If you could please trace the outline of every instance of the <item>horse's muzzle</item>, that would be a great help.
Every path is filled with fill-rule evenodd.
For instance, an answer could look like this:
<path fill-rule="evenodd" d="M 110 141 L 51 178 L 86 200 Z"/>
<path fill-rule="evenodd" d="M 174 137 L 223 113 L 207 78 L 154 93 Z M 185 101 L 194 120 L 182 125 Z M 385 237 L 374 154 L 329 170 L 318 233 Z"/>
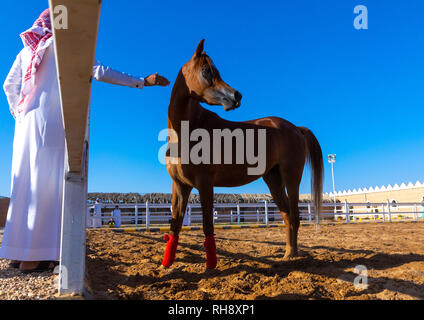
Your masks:
<path fill-rule="evenodd" d="M 228 111 L 233 110 L 241 106 L 241 104 L 242 96 L 240 92 L 236 91 L 235 90 L 234 95 L 233 105 L 229 107 L 224 107 L 225 111 Z"/>

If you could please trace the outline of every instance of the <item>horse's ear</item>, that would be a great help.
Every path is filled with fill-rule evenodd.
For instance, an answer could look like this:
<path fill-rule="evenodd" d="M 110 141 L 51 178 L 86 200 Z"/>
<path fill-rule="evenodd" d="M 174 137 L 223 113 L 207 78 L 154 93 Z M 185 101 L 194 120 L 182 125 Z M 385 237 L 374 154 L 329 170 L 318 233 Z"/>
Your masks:
<path fill-rule="evenodd" d="M 197 47 L 197 48 L 193 56 L 193 58 L 199 57 L 201 56 L 204 49 L 204 45 L 205 39 L 204 39 L 202 40 L 201 40 Z"/>

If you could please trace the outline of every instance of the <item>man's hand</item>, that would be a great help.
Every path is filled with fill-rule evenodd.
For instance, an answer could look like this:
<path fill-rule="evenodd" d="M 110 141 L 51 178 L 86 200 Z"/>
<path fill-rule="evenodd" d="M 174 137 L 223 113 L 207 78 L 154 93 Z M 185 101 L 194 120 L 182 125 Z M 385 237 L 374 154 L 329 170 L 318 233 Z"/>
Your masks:
<path fill-rule="evenodd" d="M 162 86 L 164 87 L 169 85 L 171 83 L 164 77 L 157 74 L 159 73 L 157 73 L 153 75 L 150 75 L 144 79 L 145 81 L 144 86 Z"/>

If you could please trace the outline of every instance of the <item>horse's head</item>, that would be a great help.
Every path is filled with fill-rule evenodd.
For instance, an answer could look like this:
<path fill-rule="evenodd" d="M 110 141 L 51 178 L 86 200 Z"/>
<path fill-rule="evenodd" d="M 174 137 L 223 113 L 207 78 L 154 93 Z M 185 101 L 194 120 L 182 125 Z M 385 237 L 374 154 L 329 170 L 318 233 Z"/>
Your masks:
<path fill-rule="evenodd" d="M 204 47 L 204 39 L 199 44 L 192 58 L 182 67 L 182 72 L 189 90 L 192 97 L 197 99 L 210 105 L 222 105 L 226 111 L 232 110 L 239 107 L 241 104 L 242 95 L 223 81 L 216 67 L 209 56 L 203 51 Z"/>

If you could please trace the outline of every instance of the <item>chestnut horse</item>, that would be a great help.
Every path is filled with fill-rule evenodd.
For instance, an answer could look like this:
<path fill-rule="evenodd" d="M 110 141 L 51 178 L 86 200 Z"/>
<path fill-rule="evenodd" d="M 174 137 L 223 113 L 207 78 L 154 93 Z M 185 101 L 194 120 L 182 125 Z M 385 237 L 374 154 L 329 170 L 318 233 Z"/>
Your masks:
<path fill-rule="evenodd" d="M 215 268 L 217 263 L 213 218 L 214 187 L 233 187 L 245 185 L 262 177 L 267 185 L 276 204 L 281 212 L 286 228 L 286 249 L 284 260 L 298 255 L 297 242 L 299 224 L 299 188 L 306 160 L 310 163 L 313 174 L 311 179 L 313 196 L 318 219 L 322 197 L 323 163 L 321 147 L 312 132 L 308 128 L 298 127 L 283 119 L 275 117 L 269 117 L 243 122 L 232 122 L 221 118 L 216 114 L 202 107 L 200 102 L 212 105 L 223 105 L 226 111 L 240 107 L 242 95 L 224 82 L 210 57 L 203 51 L 204 41 L 202 39 L 191 59 L 180 70 L 173 88 L 168 111 L 168 129 L 175 134 L 169 134 L 169 145 L 176 145 L 181 152 L 183 122 L 187 121 L 191 132 L 196 129 L 206 130 L 212 136 L 215 129 L 241 130 L 244 134 L 250 129 L 266 129 L 266 165 L 263 174 L 248 175 L 248 163 L 217 164 L 213 163 L 182 163 L 183 153 L 172 159 L 168 148 L 166 160 L 167 169 L 173 180 L 172 205 L 172 216 L 170 234 L 165 236 L 167 245 L 162 265 L 167 268 L 174 262 L 180 233 L 189 196 L 193 188 L 198 189 L 203 213 L 203 230 L 206 238 L 204 244 L 207 259 L 206 266 L 209 270 Z M 234 160 L 238 150 L 233 144 L 232 155 Z M 256 143 L 254 149 L 258 152 L 258 142 Z"/>

